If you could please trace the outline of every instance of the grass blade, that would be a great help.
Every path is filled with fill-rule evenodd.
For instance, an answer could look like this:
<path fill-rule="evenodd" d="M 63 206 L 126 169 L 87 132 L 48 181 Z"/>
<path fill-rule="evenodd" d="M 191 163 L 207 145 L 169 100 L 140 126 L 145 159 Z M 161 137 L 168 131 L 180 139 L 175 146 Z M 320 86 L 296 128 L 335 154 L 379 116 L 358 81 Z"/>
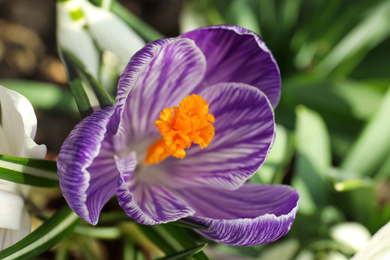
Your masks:
<path fill-rule="evenodd" d="M 202 244 L 204 245 L 197 246 L 193 248 L 184 250 L 180 252 L 158 259 L 161 260 L 177 260 L 184 259 L 188 257 L 192 256 L 202 251 L 205 246 L 206 248 L 207 244 Z"/>
<path fill-rule="evenodd" d="M 37 256 L 43 252 L 49 249 L 60 241 L 72 232 L 74 228 L 78 223 L 80 219 L 69 207 L 65 207 L 56 213 L 40 227 L 20 241 L 12 246 L 0 252 L 0 259 L 6 260 L 15 259 L 29 259 L 33 258 Z"/>
<path fill-rule="evenodd" d="M 26 158 L 16 157 L 5 155 L 0 155 L 0 178 L 6 180 L 14 182 L 33 186 L 44 187 L 59 187 L 56 163 L 57 162 L 44 160 Z"/>

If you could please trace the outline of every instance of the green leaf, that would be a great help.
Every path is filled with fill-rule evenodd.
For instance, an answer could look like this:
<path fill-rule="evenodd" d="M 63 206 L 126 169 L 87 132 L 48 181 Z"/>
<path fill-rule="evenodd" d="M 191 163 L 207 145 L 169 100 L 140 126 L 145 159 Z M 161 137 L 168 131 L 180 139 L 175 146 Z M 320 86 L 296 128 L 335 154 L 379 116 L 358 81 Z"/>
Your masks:
<path fill-rule="evenodd" d="M 330 185 L 327 180 L 326 173 L 329 169 L 331 164 L 331 156 L 329 136 L 325 125 L 322 119 L 317 113 L 302 106 L 299 106 L 296 111 L 297 115 L 296 131 L 297 153 L 295 169 L 295 174 L 293 180 L 293 186 L 301 192 L 300 201 L 300 212 L 311 214 L 319 207 L 327 205 L 328 199 L 329 197 Z"/>
<path fill-rule="evenodd" d="M 78 223 L 80 219 L 69 207 L 65 207 L 58 211 L 48 220 L 43 223 L 40 227 L 17 243 L 8 248 L 7 248 L 0 252 L 0 259 L 6 260 L 15 259 L 19 259 L 24 260 L 33 258 L 37 256 L 55 245 L 64 238 L 70 234 Z"/>
<path fill-rule="evenodd" d="M 124 21 L 142 37 L 146 40 L 149 41 L 154 41 L 158 39 L 165 38 L 165 36 L 160 33 L 127 10 L 124 6 L 117 2 L 118 1 L 113 0 L 111 6 L 111 11 L 114 13 Z"/>
<path fill-rule="evenodd" d="M 378 171 L 375 177 L 378 179 L 383 178 L 389 178 L 390 176 L 390 153 L 389 153 L 383 164 Z"/>
<path fill-rule="evenodd" d="M 167 255 L 172 255 L 185 249 L 190 249 L 199 245 L 197 242 L 188 232 L 190 230 L 176 226 L 173 224 L 169 223 L 153 226 L 147 226 L 139 224 L 137 225 L 145 235 L 157 246 Z M 208 260 L 208 258 L 203 252 L 199 252 L 192 257 L 197 260 Z"/>
<path fill-rule="evenodd" d="M 182 249 L 182 248 L 187 249 L 189 249 L 193 247 L 198 245 L 197 241 L 194 239 L 193 234 L 190 230 L 174 226 L 170 223 L 167 224 L 163 224 L 159 226 L 159 229 L 161 229 L 166 233 L 165 238 L 175 243 L 176 245 L 177 243 L 182 247 L 175 247 Z M 193 258 L 197 260 L 208 260 L 208 258 L 204 252 L 200 252 L 195 255 L 193 255 Z"/>
<path fill-rule="evenodd" d="M 383 98 L 383 89 L 371 83 L 366 83 L 350 80 L 328 80 L 324 81 L 320 80 L 316 77 L 311 77 L 308 75 L 300 75 L 285 80 L 281 103 L 276 110 L 276 121 L 293 129 L 293 120 L 295 116 L 292 112 L 297 103 L 304 105 L 310 109 L 317 111 L 325 121 L 331 133 L 332 150 L 334 154 L 333 160 L 337 163 L 343 159 L 358 135 L 357 129 L 361 129 L 364 125 L 365 121 L 371 118 L 378 108 Z"/>
<path fill-rule="evenodd" d="M 173 244 L 172 246 L 166 239 L 165 235 L 161 233 L 159 229 L 156 228 L 159 226 L 150 226 L 138 224 L 137 225 L 142 232 L 158 247 L 167 255 L 174 254 L 176 251 Z"/>
<path fill-rule="evenodd" d="M 72 95 L 68 90 L 54 84 L 43 82 L 27 80 L 1 79 L 0 84 L 23 95 L 31 102 L 34 107 L 44 109 L 61 112 L 67 114 L 77 114 L 78 112 L 76 104 Z"/>
<path fill-rule="evenodd" d="M 86 70 L 84 65 L 71 53 L 64 50 L 59 49 L 59 54 L 67 74 L 69 84 L 82 118 L 83 118 L 93 113 L 94 109 L 103 108 L 112 104 L 112 102 L 109 96 L 105 90 L 98 81 L 91 76 Z"/>
<path fill-rule="evenodd" d="M 253 31 L 258 34 L 260 33 L 260 29 L 259 27 L 257 18 L 254 12 L 253 7 L 250 0 L 234 0 L 229 6 L 228 17 L 228 21 L 230 24 L 234 24 L 250 30 Z"/>
<path fill-rule="evenodd" d="M 281 125 L 276 125 L 276 136 L 275 141 L 271 150 L 265 162 L 256 173 L 255 175 L 251 177 L 249 181 L 255 183 L 267 184 L 276 183 L 281 184 L 284 176 L 285 169 L 289 161 L 291 160 L 293 151 L 290 139 L 289 138 L 287 130 Z"/>
<path fill-rule="evenodd" d="M 163 258 L 159 258 L 159 260 L 177 260 L 184 259 L 188 257 L 192 256 L 202 251 L 207 245 L 208 244 L 202 244 L 204 245 L 197 246 L 193 248 L 184 250 L 180 252 L 167 256 Z"/>
<path fill-rule="evenodd" d="M 57 162 L 44 160 L 16 157 L 5 155 L 0 155 L 0 178 L 6 180 L 14 182 L 33 186 L 44 187 L 59 187 L 58 179 L 56 163 Z"/>
<path fill-rule="evenodd" d="M 170 224 L 179 226 L 187 228 L 203 230 L 209 230 L 210 228 L 192 220 L 187 219 L 183 218 L 175 222 L 171 222 Z"/>
<path fill-rule="evenodd" d="M 82 118 L 83 118 L 93 113 L 92 104 L 90 100 L 91 99 L 97 103 L 96 98 L 88 96 L 87 91 L 82 83 L 82 81 L 79 77 L 76 68 L 73 67 L 71 60 L 67 54 L 59 49 L 59 53 L 67 75 L 68 80 L 72 93 L 74 97 L 79 111 Z"/>
<path fill-rule="evenodd" d="M 292 102 L 295 104 L 302 104 L 323 114 L 329 114 L 336 115 L 340 118 L 349 118 L 361 120 L 366 120 L 370 118 L 376 110 L 379 104 L 382 99 L 383 93 L 375 89 L 372 84 L 365 83 L 351 80 L 326 80 L 312 79 L 306 76 L 296 76 L 285 81 L 282 97 L 285 101 Z"/>
<path fill-rule="evenodd" d="M 329 178 L 332 180 L 335 191 L 342 192 L 356 189 L 365 188 L 372 188 L 373 186 L 373 181 L 371 178 L 363 176 L 363 177 L 356 174 L 350 172 L 346 172 L 338 168 L 331 168 L 328 173 Z"/>
<path fill-rule="evenodd" d="M 341 65 L 348 65 L 348 70 L 350 70 L 357 66 L 361 60 L 370 50 L 388 37 L 390 33 L 390 27 L 387 25 L 390 24 L 390 1 L 383 1 L 372 8 L 366 18 L 344 37 L 340 43 L 335 47 L 332 50 L 317 67 L 317 70 L 324 74 L 325 76 L 332 72 L 337 67 Z"/>
<path fill-rule="evenodd" d="M 117 239 L 121 237 L 122 233 L 119 227 L 114 226 L 110 227 L 103 227 L 83 226 L 77 226 L 74 231 L 76 233 L 84 236 L 107 240 L 113 240 Z"/>
<path fill-rule="evenodd" d="M 390 104 L 390 88 L 389 88 L 377 112 L 368 123 L 351 149 L 345 158 L 341 166 L 343 170 L 365 175 L 372 175 L 378 170 L 390 152 L 390 122 L 389 118 Z"/>
<path fill-rule="evenodd" d="M 372 231 L 375 224 L 373 220 L 377 212 L 378 208 L 377 196 L 373 185 L 369 185 L 371 186 L 366 186 L 347 190 L 340 192 L 336 194 L 334 204 L 343 211 L 346 216 L 348 220 L 357 222 L 361 223 L 365 226 Z"/>

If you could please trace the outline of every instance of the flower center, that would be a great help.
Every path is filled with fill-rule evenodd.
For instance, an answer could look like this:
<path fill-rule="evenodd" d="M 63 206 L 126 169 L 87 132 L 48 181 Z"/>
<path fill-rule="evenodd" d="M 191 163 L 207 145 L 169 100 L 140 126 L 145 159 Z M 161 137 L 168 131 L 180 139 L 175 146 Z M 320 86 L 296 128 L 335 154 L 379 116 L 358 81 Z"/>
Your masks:
<path fill-rule="evenodd" d="M 211 123 L 215 121 L 214 115 L 208 113 L 209 104 L 200 96 L 192 93 L 180 102 L 179 107 L 165 108 L 160 114 L 160 119 L 155 120 L 155 124 L 159 130 L 162 136 L 163 137 L 151 145 L 148 150 L 144 163 L 149 164 L 158 163 L 171 155 L 177 158 L 183 159 L 186 155 L 185 149 L 190 147 L 192 143 L 198 144 L 202 149 L 208 146 L 214 136 L 215 132 L 214 127 Z"/>

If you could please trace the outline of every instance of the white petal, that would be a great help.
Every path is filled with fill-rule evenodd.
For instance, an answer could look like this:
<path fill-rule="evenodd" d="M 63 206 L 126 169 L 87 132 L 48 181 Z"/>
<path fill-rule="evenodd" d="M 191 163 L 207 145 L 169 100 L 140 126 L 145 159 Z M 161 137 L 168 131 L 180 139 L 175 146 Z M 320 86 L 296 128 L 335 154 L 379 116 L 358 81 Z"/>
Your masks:
<path fill-rule="evenodd" d="M 386 260 L 390 259 L 390 222 L 389 222 L 379 230 L 375 234 L 362 248 L 351 260 Z"/>
<path fill-rule="evenodd" d="M 104 9 L 95 6 L 85 0 L 81 0 L 80 3 L 85 16 L 91 34 L 101 48 L 110 50 L 114 53 L 121 59 L 123 69 L 132 56 L 145 45 L 145 43 L 140 36 L 133 31 L 127 24 L 114 14 Z"/>
<path fill-rule="evenodd" d="M 98 77 L 99 67 L 99 57 L 98 52 L 89 33 L 83 28 L 84 24 L 83 20 L 73 21 L 70 15 L 70 11 L 74 8 L 78 8 L 73 5 L 78 4 L 73 1 L 62 3 L 57 1 L 57 41 L 60 47 L 67 51 L 71 52 L 73 54 L 83 63 L 90 74 L 96 78 Z"/>
<path fill-rule="evenodd" d="M 22 211 L 24 204 L 23 198 L 18 194 L 12 192 L 6 191 L 0 189 L 0 227 L 8 229 L 19 229 L 21 223 Z M 8 191 L 13 183 L 8 183 L 11 184 L 7 186 Z"/>
<path fill-rule="evenodd" d="M 5 154 L 15 156 L 37 158 L 44 158 L 46 153 L 46 147 L 43 145 L 37 145 L 33 140 L 36 134 L 37 120 L 32 106 L 28 100 L 23 96 L 16 92 L 8 89 L 0 85 L 0 98 L 1 114 L 0 137 L 0 154 Z"/>
<path fill-rule="evenodd" d="M 341 243 L 350 247 L 356 252 L 368 241 L 371 236 L 370 232 L 368 231 L 366 227 L 358 223 L 350 222 L 345 223 L 341 223 L 334 226 L 331 230 L 331 235 L 333 239 Z"/>
<path fill-rule="evenodd" d="M 31 225 L 30 218 L 26 209 L 24 208 L 22 212 L 22 216 L 20 221 L 20 225 L 19 229 L 14 230 L 12 229 L 0 228 L 0 250 L 2 250 L 14 244 L 26 236 L 30 233 Z"/>

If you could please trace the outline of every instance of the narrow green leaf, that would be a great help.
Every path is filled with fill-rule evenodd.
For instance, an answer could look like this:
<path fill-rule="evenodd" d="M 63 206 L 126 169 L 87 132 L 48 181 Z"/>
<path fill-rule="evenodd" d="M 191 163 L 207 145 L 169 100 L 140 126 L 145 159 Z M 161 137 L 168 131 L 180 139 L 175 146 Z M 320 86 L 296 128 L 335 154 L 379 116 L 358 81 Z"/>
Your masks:
<path fill-rule="evenodd" d="M 6 260 L 17 259 L 30 259 L 35 257 L 52 247 L 72 232 L 74 228 L 78 223 L 80 219 L 71 209 L 66 206 L 57 212 L 48 220 L 43 223 L 40 227 L 17 243 L 8 248 L 7 248 L 0 252 L 0 259 Z"/>
<path fill-rule="evenodd" d="M 16 157 L 5 155 L 0 155 L 0 178 L 6 180 L 14 182 L 33 186 L 44 187 L 59 187 L 56 162 L 44 160 L 26 158 Z"/>
<path fill-rule="evenodd" d="M 123 241 L 123 259 L 130 259 L 139 260 L 135 257 L 136 255 L 136 251 L 137 251 L 135 246 L 133 242 L 128 236 L 124 236 Z"/>
<path fill-rule="evenodd" d="M 176 225 L 187 228 L 203 230 L 209 230 L 210 228 L 192 220 L 186 219 L 181 219 L 175 222 L 172 222 L 169 224 Z"/>
<path fill-rule="evenodd" d="M 390 176 L 390 153 L 389 153 L 383 164 L 378 171 L 375 177 L 378 179 L 383 178 L 389 178 Z"/>
<path fill-rule="evenodd" d="M 293 185 L 301 192 L 300 203 L 300 213 L 312 213 L 316 210 L 317 206 L 323 206 L 327 205 L 328 195 L 330 185 L 327 181 L 326 174 L 331 164 L 330 147 L 330 143 L 328 133 L 325 125 L 322 119 L 317 113 L 301 106 L 296 109 L 297 117 L 296 129 L 297 153 L 295 175 L 293 181 Z"/>
<path fill-rule="evenodd" d="M 176 227 L 175 227 L 169 223 L 167 224 L 163 224 L 158 227 L 163 230 L 168 234 L 164 237 L 170 241 L 173 241 L 180 244 L 181 248 L 188 249 L 189 249 L 198 245 L 197 241 L 194 239 L 193 234 L 190 230 L 184 228 Z M 208 260 L 208 258 L 205 253 L 201 251 L 192 257 L 196 260 Z"/>
<path fill-rule="evenodd" d="M 177 260 L 184 259 L 188 257 L 192 256 L 202 251 L 207 245 L 208 244 L 202 244 L 204 245 L 197 246 L 193 248 L 184 250 L 180 252 L 173 254 L 170 255 L 163 258 L 159 258 L 159 260 Z"/>
<path fill-rule="evenodd" d="M 318 70 L 326 76 L 334 70 L 338 66 L 342 65 L 343 63 L 351 67 L 351 65 L 356 66 L 365 55 L 373 48 L 389 36 L 390 32 L 390 28 L 388 25 L 390 22 L 390 1 L 383 1 L 372 8 L 366 18 L 359 24 L 347 35 L 343 39 L 323 60 L 317 67 Z M 356 60 L 351 60 L 355 57 L 360 57 Z M 354 68 L 349 68 L 350 70 Z"/>
<path fill-rule="evenodd" d="M 228 19 L 227 17 L 229 23 L 237 25 L 255 32 L 255 33 L 260 34 L 260 30 L 257 18 L 254 12 L 253 7 L 250 0 L 235 0 L 230 4 L 228 14 Z"/>
<path fill-rule="evenodd" d="M 106 91 L 101 84 L 86 71 L 85 67 L 78 58 L 71 53 L 64 50 L 60 50 L 60 56 L 64 64 L 67 74 L 70 86 L 81 114 L 83 117 L 87 116 L 92 113 L 95 108 L 98 107 L 103 108 L 112 104 L 112 102 L 109 96 Z"/>
<path fill-rule="evenodd" d="M 390 122 L 389 118 L 390 104 L 390 88 L 389 88 L 377 112 L 368 123 L 359 137 L 345 158 L 341 166 L 343 170 L 357 173 L 363 175 L 371 175 L 375 173 L 390 153 Z"/>
<path fill-rule="evenodd" d="M 121 222 L 125 221 L 127 222 L 132 221 L 126 213 L 119 211 L 115 211 L 117 212 L 106 212 L 101 214 L 99 218 L 99 223 L 104 223 Z"/>
<path fill-rule="evenodd" d="M 210 24 L 227 24 L 222 16 L 220 11 L 217 5 L 217 2 L 215 1 L 202 0 L 201 2 L 204 7 L 204 12 Z M 226 5 L 225 2 L 224 5 Z"/>
<path fill-rule="evenodd" d="M 85 70 L 81 70 L 81 73 L 87 78 L 88 82 L 92 88 L 97 98 L 101 108 L 103 108 L 105 107 L 113 104 L 110 97 L 104 88 L 99 81 L 98 81 L 88 73 L 87 74 Z"/>
<path fill-rule="evenodd" d="M 111 10 L 114 13 L 124 21 L 141 36 L 146 40 L 149 41 L 153 41 L 158 39 L 165 38 L 165 36 L 160 33 L 156 30 L 148 25 L 130 12 L 122 5 L 116 1 L 114 0 L 112 1 Z"/>
<path fill-rule="evenodd" d="M 372 231 L 372 227 L 376 224 L 372 222 L 378 210 L 378 204 L 377 195 L 375 189 L 373 185 L 357 187 L 353 189 L 347 189 L 341 192 L 337 193 L 334 202 L 335 206 L 336 206 L 342 210 L 346 216 L 348 220 L 352 221 L 356 221 L 361 223 L 367 227 Z"/>
<path fill-rule="evenodd" d="M 65 69 L 70 87 L 80 113 L 81 117 L 84 118 L 89 115 L 93 113 L 93 103 L 90 101 L 92 100 L 96 106 L 97 102 L 96 97 L 93 97 L 92 93 L 87 93 L 87 90 L 83 84 L 78 74 L 77 70 L 72 63 L 71 55 L 68 53 L 59 49 L 59 54 Z M 91 92 L 93 91 L 88 91 Z"/>
<path fill-rule="evenodd" d="M 331 114 L 336 115 L 340 118 L 349 118 L 361 120 L 366 120 L 370 118 L 376 110 L 382 99 L 383 93 L 374 88 L 372 84 L 365 83 L 351 80 L 328 80 L 324 81 L 316 78 L 312 79 L 304 75 L 291 78 L 285 81 L 282 96 L 283 100 L 291 100 L 295 104 L 302 104 L 311 109 L 321 112 L 324 114 Z M 355 133 L 357 129 L 353 129 Z"/>
<path fill-rule="evenodd" d="M 158 247 L 167 255 L 168 255 L 172 254 L 176 252 L 175 248 L 169 243 L 167 242 L 165 237 L 159 233 L 156 229 L 157 226 L 149 226 L 138 224 L 139 229 Z"/>
<path fill-rule="evenodd" d="M 13 163 L 21 165 L 48 171 L 49 172 L 53 175 L 57 175 L 57 169 L 56 162 L 54 161 L 45 160 L 41 159 L 36 159 L 20 157 L 16 157 L 8 155 L 1 155 L 0 153 L 0 161 L 4 161 Z"/>
<path fill-rule="evenodd" d="M 255 183 L 267 184 L 276 183 L 281 183 L 284 176 L 284 170 L 290 160 L 292 156 L 293 150 L 287 131 L 282 125 L 276 125 L 276 138 L 272 148 L 265 162 L 256 173 L 255 175 L 251 177 L 249 181 Z"/>
<path fill-rule="evenodd" d="M 83 226 L 77 226 L 74 231 L 76 233 L 84 236 L 107 240 L 113 240 L 117 239 L 121 237 L 122 233 L 119 227 L 114 226 L 110 227 L 103 227 Z"/>

